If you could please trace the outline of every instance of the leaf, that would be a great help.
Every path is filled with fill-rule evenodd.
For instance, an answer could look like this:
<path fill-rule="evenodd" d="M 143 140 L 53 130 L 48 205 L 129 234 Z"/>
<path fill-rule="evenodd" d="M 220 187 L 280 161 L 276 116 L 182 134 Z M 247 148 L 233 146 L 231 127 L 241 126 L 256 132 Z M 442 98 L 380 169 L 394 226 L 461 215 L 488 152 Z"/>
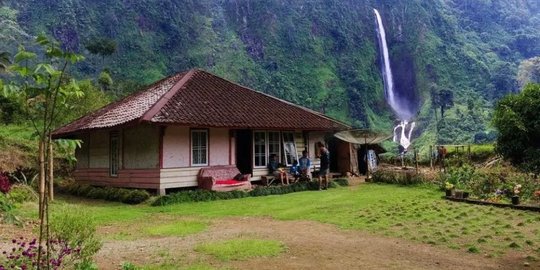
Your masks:
<path fill-rule="evenodd" d="M 34 72 L 34 73 L 38 73 L 42 70 L 45 70 L 46 73 L 52 76 L 56 76 L 60 75 L 61 72 L 55 69 L 52 65 L 48 64 L 38 64 L 35 69 Z"/>
<path fill-rule="evenodd" d="M 30 72 L 29 73 L 29 68 L 22 66 L 15 66 L 11 69 L 15 72 L 19 74 L 23 77 L 24 77 L 28 76 Z"/>
<path fill-rule="evenodd" d="M 19 63 L 26 60 L 30 60 L 36 58 L 36 54 L 31 52 L 25 51 L 24 48 L 22 50 L 18 50 L 20 51 L 15 55 L 14 59 L 16 63 Z"/>
<path fill-rule="evenodd" d="M 66 53 L 64 57 L 68 60 L 73 64 L 84 60 L 85 59 L 84 56 L 79 54 L 69 52 L 67 53 Z"/>
<path fill-rule="evenodd" d="M 46 51 L 46 56 L 50 58 L 61 58 L 63 55 L 63 53 L 61 49 L 55 46 L 50 46 Z"/>
<path fill-rule="evenodd" d="M 40 45 L 44 46 L 50 44 L 50 42 L 49 40 L 44 33 L 40 33 L 36 38 L 35 42 Z"/>

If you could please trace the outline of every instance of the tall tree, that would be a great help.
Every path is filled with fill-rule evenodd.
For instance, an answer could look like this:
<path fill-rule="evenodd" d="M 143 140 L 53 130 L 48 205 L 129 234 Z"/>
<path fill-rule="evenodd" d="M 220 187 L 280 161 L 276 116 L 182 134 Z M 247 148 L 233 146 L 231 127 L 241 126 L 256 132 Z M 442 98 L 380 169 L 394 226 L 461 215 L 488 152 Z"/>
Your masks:
<path fill-rule="evenodd" d="M 430 85 L 430 95 L 432 106 L 432 107 L 435 111 L 438 109 L 440 110 L 441 118 L 441 119 L 444 118 L 444 114 L 445 110 L 451 108 L 454 104 L 454 99 L 453 92 L 449 89 L 445 88 L 441 89 L 435 84 Z M 435 113 L 435 117 L 437 117 L 436 112 Z"/>
<path fill-rule="evenodd" d="M 108 56 L 112 55 L 116 51 L 117 45 L 115 41 L 111 39 L 103 37 L 99 37 L 101 38 L 94 38 L 89 41 L 85 46 L 86 49 L 92 54 L 96 55 L 100 55 L 102 58 L 102 63 L 104 66 L 105 57 Z"/>
<path fill-rule="evenodd" d="M 507 96 L 500 100 L 496 107 L 493 119 L 493 125 L 499 132 L 499 136 L 497 140 L 496 149 L 501 155 L 516 165 L 523 165 L 528 169 L 536 173 L 540 173 L 540 140 L 540 119 L 537 114 L 540 110 L 540 84 L 528 84 L 521 93 Z"/>
<path fill-rule="evenodd" d="M 519 66 L 518 71 L 517 80 L 520 87 L 524 87 L 528 83 L 540 83 L 540 56 L 522 61 Z"/>

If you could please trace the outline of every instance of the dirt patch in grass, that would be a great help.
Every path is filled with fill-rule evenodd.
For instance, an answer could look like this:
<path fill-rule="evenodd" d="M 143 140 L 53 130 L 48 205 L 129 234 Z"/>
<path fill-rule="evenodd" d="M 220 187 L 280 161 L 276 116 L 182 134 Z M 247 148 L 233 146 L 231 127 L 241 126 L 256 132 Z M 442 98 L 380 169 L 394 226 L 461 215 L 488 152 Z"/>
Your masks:
<path fill-rule="evenodd" d="M 128 261 L 140 266 L 149 265 L 175 265 L 179 267 L 200 264 L 209 265 L 216 268 L 251 269 L 333 269 L 454 269 L 458 267 L 465 269 L 508 269 L 521 268 L 527 260 L 517 253 L 494 258 L 489 258 L 484 254 L 471 253 L 464 250 L 454 250 L 444 247 L 414 242 L 407 240 L 374 235 L 356 231 L 340 230 L 336 226 L 307 221 L 279 221 L 268 218 L 243 218 L 215 219 L 207 231 L 183 237 L 146 238 L 130 241 L 108 239 L 96 257 L 100 269 L 118 269 L 122 262 Z M 199 243 L 221 241 L 232 239 L 264 239 L 280 241 L 287 247 L 286 251 L 275 257 L 255 258 L 243 261 L 221 261 L 210 256 L 193 251 Z M 529 260 L 531 268 L 540 267 L 537 261 Z"/>

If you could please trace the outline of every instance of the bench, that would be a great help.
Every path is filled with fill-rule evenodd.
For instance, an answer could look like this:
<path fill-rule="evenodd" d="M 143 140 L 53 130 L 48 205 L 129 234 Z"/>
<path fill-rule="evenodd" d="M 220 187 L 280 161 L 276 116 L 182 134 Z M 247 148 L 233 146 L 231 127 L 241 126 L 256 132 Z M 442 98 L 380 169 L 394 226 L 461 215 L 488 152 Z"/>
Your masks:
<path fill-rule="evenodd" d="M 215 191 L 249 190 L 252 188 L 250 180 L 250 174 L 241 174 L 239 170 L 233 165 L 223 165 L 221 166 L 213 166 L 205 168 L 202 168 L 199 172 L 197 179 L 199 188 Z"/>

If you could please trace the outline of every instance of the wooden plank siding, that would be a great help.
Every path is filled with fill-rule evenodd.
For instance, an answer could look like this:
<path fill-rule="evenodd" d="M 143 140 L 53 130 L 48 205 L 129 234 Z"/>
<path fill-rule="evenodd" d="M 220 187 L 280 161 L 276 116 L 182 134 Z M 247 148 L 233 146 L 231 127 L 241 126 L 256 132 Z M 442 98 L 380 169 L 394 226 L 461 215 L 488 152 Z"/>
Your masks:
<path fill-rule="evenodd" d="M 110 176 L 108 168 L 92 168 L 88 169 L 77 169 L 73 174 L 78 183 L 100 186 L 127 187 L 132 188 L 159 189 L 160 185 L 160 173 L 159 169 L 118 169 L 118 176 L 114 177 Z"/>
<path fill-rule="evenodd" d="M 162 189 L 173 188 L 189 187 L 193 187 L 198 186 L 197 177 L 201 167 L 186 167 L 184 168 L 166 168 L 160 170 L 161 186 Z"/>

